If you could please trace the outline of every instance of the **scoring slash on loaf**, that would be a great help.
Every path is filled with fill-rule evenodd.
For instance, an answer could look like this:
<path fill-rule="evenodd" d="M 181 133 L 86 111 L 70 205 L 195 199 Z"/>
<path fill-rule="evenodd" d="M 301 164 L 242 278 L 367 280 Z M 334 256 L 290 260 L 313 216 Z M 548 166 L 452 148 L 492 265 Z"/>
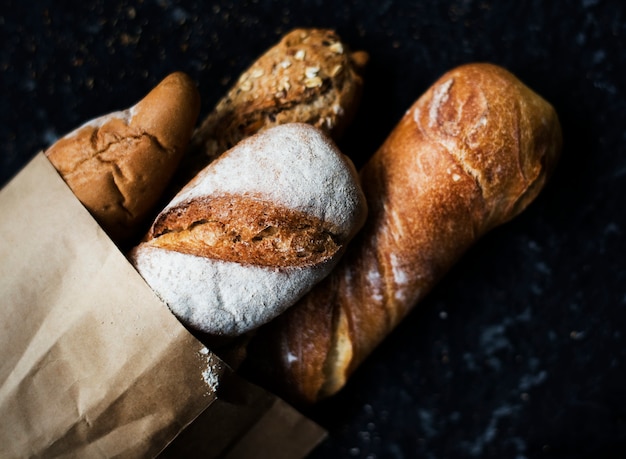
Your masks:
<path fill-rule="evenodd" d="M 145 240 L 129 253 L 129 259 L 150 286 L 180 320 L 191 328 L 216 336 L 236 336 L 256 328 L 280 314 L 330 272 L 343 252 L 345 246 L 363 224 L 367 209 L 354 166 L 321 131 L 309 125 L 292 123 L 269 129 L 244 140 L 201 171 L 188 185 L 183 188 L 156 218 Z"/>
<path fill-rule="evenodd" d="M 293 402 L 312 403 L 337 392 L 360 363 L 431 289 L 471 245 L 492 228 L 510 220 L 528 206 L 544 186 L 559 157 L 562 142 L 559 122 L 553 107 L 506 70 L 490 64 L 470 64 L 454 69 L 440 78 L 406 113 L 360 174 L 369 209 L 368 221 L 335 270 L 287 312 L 258 333 L 250 345 L 246 371 L 251 379 L 261 383 Z"/>
<path fill-rule="evenodd" d="M 314 125 L 337 141 L 353 118 L 361 98 L 363 83 L 362 74 L 369 55 L 363 51 L 352 52 L 332 29 L 299 28 L 288 33 L 275 45 L 258 58 L 247 70 L 242 73 L 235 84 L 203 121 L 192 137 L 189 158 L 182 167 L 192 174 L 241 140 L 262 130 L 276 125 L 298 122 Z"/>
<path fill-rule="evenodd" d="M 45 153 L 48 158 L 78 198 L 116 243 L 124 242 L 136 234 L 140 225 L 156 204 L 171 178 L 186 149 L 200 111 L 200 95 L 193 81 L 185 73 L 177 72 L 166 77 L 140 101 L 131 108 L 99 117 L 81 126 L 54 143 Z"/>

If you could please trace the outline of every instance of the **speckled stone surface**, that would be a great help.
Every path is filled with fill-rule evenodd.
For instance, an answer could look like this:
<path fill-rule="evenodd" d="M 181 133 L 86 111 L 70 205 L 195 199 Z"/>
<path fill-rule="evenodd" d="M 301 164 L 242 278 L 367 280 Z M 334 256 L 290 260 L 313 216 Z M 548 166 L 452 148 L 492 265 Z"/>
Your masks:
<path fill-rule="evenodd" d="M 340 146 L 359 166 L 374 152 L 410 104 L 443 72 L 463 62 L 488 61 L 505 66 L 556 106 L 563 125 L 564 149 L 561 163 L 549 186 L 524 214 L 483 238 L 362 366 L 342 393 L 308 413 L 329 431 L 329 438 L 312 454 L 311 458 L 577 458 L 626 457 L 626 199 L 626 6 L 620 1 L 584 0 L 555 2 L 466 0 L 436 2 L 362 1 L 333 2 L 324 0 L 297 2 L 263 0 L 202 2 L 164 0 L 75 2 L 5 0 L 0 17 L 0 184 L 4 184 L 40 149 L 81 123 L 99 115 L 131 105 L 170 71 L 186 70 L 199 84 L 205 115 L 243 69 L 287 31 L 296 26 L 332 27 L 353 47 L 371 53 L 361 111 Z"/>

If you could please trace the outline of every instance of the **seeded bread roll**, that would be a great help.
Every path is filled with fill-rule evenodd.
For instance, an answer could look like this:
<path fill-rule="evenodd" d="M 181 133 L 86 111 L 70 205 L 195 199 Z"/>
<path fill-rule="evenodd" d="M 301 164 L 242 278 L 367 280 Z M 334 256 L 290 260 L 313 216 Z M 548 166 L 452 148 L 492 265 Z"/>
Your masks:
<path fill-rule="evenodd" d="M 172 176 L 187 146 L 199 114 L 200 98 L 197 88 L 188 75 L 178 72 L 168 76 L 139 102 L 131 108 L 103 116 L 86 123 L 57 141 L 45 153 L 75 194 L 114 241 L 118 243 L 125 242 L 140 229 L 140 225 L 154 207 Z"/>
<path fill-rule="evenodd" d="M 506 70 L 490 64 L 472 64 L 459 67 L 442 76 L 407 112 L 360 174 L 370 211 L 367 222 L 335 270 L 287 312 L 259 332 L 248 348 L 250 354 L 245 365 L 248 375 L 294 403 L 311 403 L 334 394 L 343 387 L 348 377 L 370 352 L 380 343 L 476 240 L 496 226 L 508 221 L 527 207 L 541 190 L 555 165 L 561 149 L 561 130 L 553 107 Z"/>
<path fill-rule="evenodd" d="M 352 52 L 334 31 L 326 29 L 296 29 L 286 35 L 249 67 L 205 119 L 192 137 L 189 158 L 185 160 L 184 171 L 187 176 L 191 176 L 222 153 L 250 135 L 270 127 L 291 122 L 307 123 L 317 127 L 337 141 L 353 117 L 361 97 L 363 82 L 361 74 L 369 56 L 364 51 Z"/>
<path fill-rule="evenodd" d="M 331 271 L 349 241 L 363 224 L 367 209 L 354 166 L 320 130 L 309 125 L 292 123 L 266 130 L 242 141 L 204 169 L 168 204 L 155 220 L 144 242 L 131 251 L 129 258 L 138 271 L 184 325 L 196 330 L 219 337 L 233 337 L 252 330 L 280 314 Z"/>

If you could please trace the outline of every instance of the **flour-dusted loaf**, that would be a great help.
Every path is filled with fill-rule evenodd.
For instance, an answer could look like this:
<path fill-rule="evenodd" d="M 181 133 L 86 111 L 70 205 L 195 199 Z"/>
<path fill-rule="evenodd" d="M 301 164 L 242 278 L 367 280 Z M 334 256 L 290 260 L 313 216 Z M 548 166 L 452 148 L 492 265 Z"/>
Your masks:
<path fill-rule="evenodd" d="M 183 165 L 183 173 L 191 175 L 243 139 L 264 129 L 281 124 L 297 122 L 311 124 L 317 127 L 337 141 L 353 118 L 359 104 L 363 87 L 363 71 L 368 59 L 367 53 L 363 51 L 352 51 L 333 29 L 299 28 L 288 33 L 275 45 L 269 49 L 241 74 L 233 86 L 206 117 L 193 135 L 189 153 Z"/>
<path fill-rule="evenodd" d="M 344 251 L 345 246 L 363 224 L 367 209 L 354 166 L 320 130 L 306 124 L 291 123 L 266 130 L 242 141 L 204 169 L 176 195 L 157 217 L 144 241 L 130 252 L 129 259 L 159 297 L 166 303 L 181 322 L 193 329 L 216 336 L 235 336 L 256 328 L 280 314 L 330 272 Z"/>
<path fill-rule="evenodd" d="M 185 152 L 199 114 L 200 106 L 199 92 L 191 79 L 185 73 L 177 72 L 168 76 L 135 105 L 128 109 L 97 118 L 81 126 L 54 143 L 45 153 L 78 198 L 116 243 L 126 242 L 140 230 L 141 225 L 160 198 Z"/>
<path fill-rule="evenodd" d="M 410 108 L 360 174 L 370 211 L 367 222 L 335 270 L 287 312 L 260 331 L 250 345 L 246 371 L 252 379 L 262 383 L 293 402 L 311 403 L 337 392 L 360 363 L 431 289 L 471 245 L 489 230 L 511 219 L 528 206 L 542 189 L 560 154 L 561 134 L 559 122 L 553 107 L 506 70 L 490 64 L 468 64 L 446 73 Z"/>

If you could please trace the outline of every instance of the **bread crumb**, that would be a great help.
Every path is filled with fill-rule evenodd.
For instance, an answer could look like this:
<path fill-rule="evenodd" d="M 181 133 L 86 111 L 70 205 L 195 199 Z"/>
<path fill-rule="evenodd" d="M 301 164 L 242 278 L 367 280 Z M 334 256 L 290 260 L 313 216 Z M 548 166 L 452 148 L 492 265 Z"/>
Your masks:
<path fill-rule="evenodd" d="M 583 331 L 578 331 L 574 330 L 570 332 L 570 337 L 571 339 L 576 341 L 581 340 L 585 337 L 585 332 Z"/>
<path fill-rule="evenodd" d="M 206 364 L 206 368 L 202 372 L 202 378 L 203 380 L 210 390 L 206 395 L 215 394 L 219 386 L 222 367 L 220 364 L 213 356 L 206 347 L 202 347 L 199 352 L 203 360 Z"/>

